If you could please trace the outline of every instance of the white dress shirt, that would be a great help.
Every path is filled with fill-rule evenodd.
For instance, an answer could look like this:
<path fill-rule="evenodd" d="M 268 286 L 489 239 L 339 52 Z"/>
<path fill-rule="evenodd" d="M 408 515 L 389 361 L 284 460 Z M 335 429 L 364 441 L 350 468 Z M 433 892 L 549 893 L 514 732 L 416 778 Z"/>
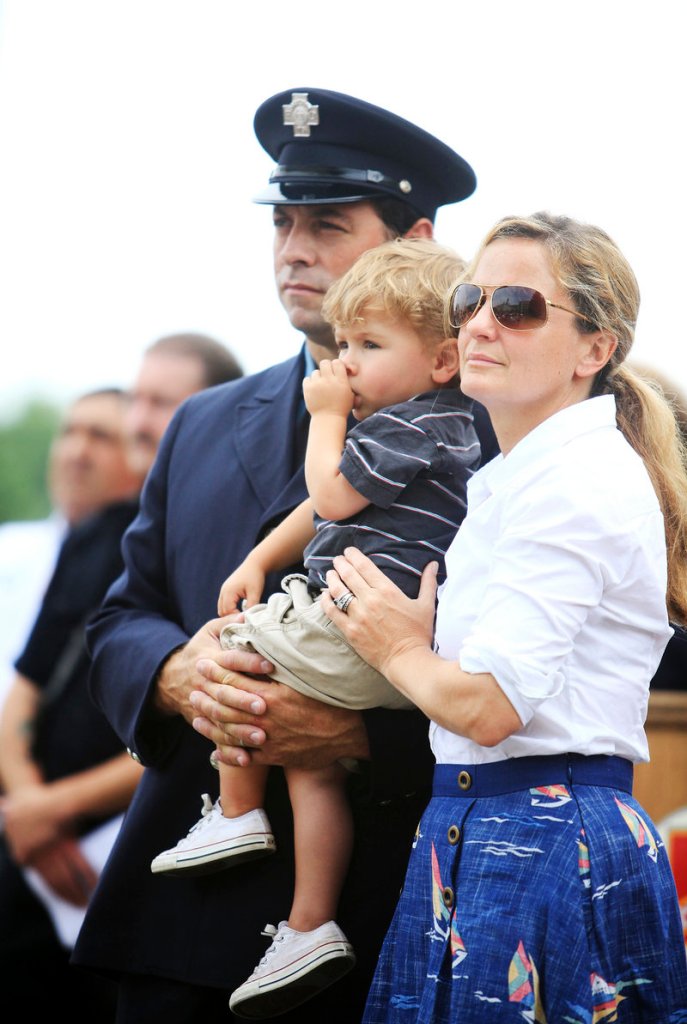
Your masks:
<path fill-rule="evenodd" d="M 456 659 L 467 673 L 492 673 L 520 716 L 522 728 L 493 749 L 484 747 L 432 723 L 430 729 L 431 746 L 438 763 L 484 763 L 512 757 L 570 752 L 619 755 L 636 762 L 649 760 L 644 728 L 650 683 L 672 631 L 666 614 L 666 554 L 663 518 L 645 466 L 616 426 L 614 397 L 604 396 L 580 402 L 553 415 L 523 438 L 506 457 L 499 455 L 476 473 L 468 484 L 468 514 L 446 556 L 447 581 L 440 587 L 435 646 L 443 658 Z"/>
<path fill-rule="evenodd" d="M 15 676 L 13 662 L 20 655 L 40 609 L 44 593 L 52 575 L 62 541 L 66 532 L 66 524 L 57 513 L 43 520 L 6 522 L 0 525 L 0 707 Z"/>

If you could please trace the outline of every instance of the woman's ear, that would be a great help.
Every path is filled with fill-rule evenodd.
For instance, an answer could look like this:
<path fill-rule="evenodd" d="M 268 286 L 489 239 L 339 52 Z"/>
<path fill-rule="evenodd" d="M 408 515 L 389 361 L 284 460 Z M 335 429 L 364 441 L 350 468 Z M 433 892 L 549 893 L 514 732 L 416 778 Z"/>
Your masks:
<path fill-rule="evenodd" d="M 434 363 L 432 373 L 432 378 L 435 383 L 440 384 L 448 383 L 459 374 L 459 359 L 457 339 L 453 338 L 447 338 L 438 344 L 434 356 Z"/>
<path fill-rule="evenodd" d="M 617 346 L 617 337 L 605 329 L 592 334 L 581 336 L 584 343 L 582 352 L 576 368 L 577 376 L 581 378 L 595 377 L 610 360 Z"/>

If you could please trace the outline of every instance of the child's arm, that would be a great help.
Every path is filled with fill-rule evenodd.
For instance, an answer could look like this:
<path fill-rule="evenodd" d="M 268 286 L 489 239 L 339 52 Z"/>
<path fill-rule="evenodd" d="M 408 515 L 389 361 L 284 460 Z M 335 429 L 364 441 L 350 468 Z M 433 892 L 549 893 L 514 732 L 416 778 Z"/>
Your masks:
<path fill-rule="evenodd" d="M 354 398 L 344 364 L 339 360 L 322 360 L 317 371 L 303 381 L 305 403 L 311 417 L 305 461 L 306 484 L 315 509 L 321 517 L 331 520 L 344 520 L 369 505 L 369 501 L 351 486 L 339 470 L 346 434 L 348 414 L 352 411 Z"/>
<path fill-rule="evenodd" d="M 304 549 L 315 534 L 312 502 L 308 498 L 298 506 L 261 541 L 225 581 L 221 588 L 218 604 L 219 615 L 226 615 L 241 608 L 241 602 L 245 600 L 246 606 L 250 607 L 260 601 L 266 577 L 270 571 L 286 568 L 302 559 Z"/>

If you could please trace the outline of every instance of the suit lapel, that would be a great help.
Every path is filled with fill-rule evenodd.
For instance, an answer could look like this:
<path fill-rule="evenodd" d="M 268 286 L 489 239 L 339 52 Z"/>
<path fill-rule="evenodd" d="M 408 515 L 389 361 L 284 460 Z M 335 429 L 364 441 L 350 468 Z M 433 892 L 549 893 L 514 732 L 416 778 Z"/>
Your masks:
<path fill-rule="evenodd" d="M 301 465 L 296 472 L 287 482 L 284 488 L 279 491 L 273 502 L 264 512 L 259 523 L 258 533 L 261 534 L 265 527 L 282 519 L 308 496 L 305 481 L 303 465 Z"/>
<path fill-rule="evenodd" d="M 265 377 L 259 390 L 249 398 L 237 404 L 234 421 L 238 457 L 264 511 L 269 510 L 269 519 L 275 514 L 272 510 L 277 505 L 283 509 L 292 507 L 305 496 L 305 487 L 301 469 L 291 481 L 295 438 L 295 421 L 302 394 L 303 355 L 273 368 Z"/>

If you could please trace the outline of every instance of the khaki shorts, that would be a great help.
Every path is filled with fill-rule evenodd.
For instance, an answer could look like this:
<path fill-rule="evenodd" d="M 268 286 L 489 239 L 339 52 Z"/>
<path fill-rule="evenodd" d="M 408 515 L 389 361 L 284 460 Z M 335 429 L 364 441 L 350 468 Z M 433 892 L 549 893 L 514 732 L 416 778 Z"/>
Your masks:
<path fill-rule="evenodd" d="M 257 652 L 276 666 L 270 677 L 308 696 L 331 705 L 357 710 L 374 707 L 409 709 L 414 705 L 356 653 L 339 630 L 321 609 L 319 596 L 313 597 L 309 590 L 306 576 L 291 574 L 282 580 L 283 592 L 272 595 L 266 604 L 258 604 L 246 610 L 244 623 L 231 623 L 222 629 L 220 639 L 222 648 L 244 647 Z"/>

